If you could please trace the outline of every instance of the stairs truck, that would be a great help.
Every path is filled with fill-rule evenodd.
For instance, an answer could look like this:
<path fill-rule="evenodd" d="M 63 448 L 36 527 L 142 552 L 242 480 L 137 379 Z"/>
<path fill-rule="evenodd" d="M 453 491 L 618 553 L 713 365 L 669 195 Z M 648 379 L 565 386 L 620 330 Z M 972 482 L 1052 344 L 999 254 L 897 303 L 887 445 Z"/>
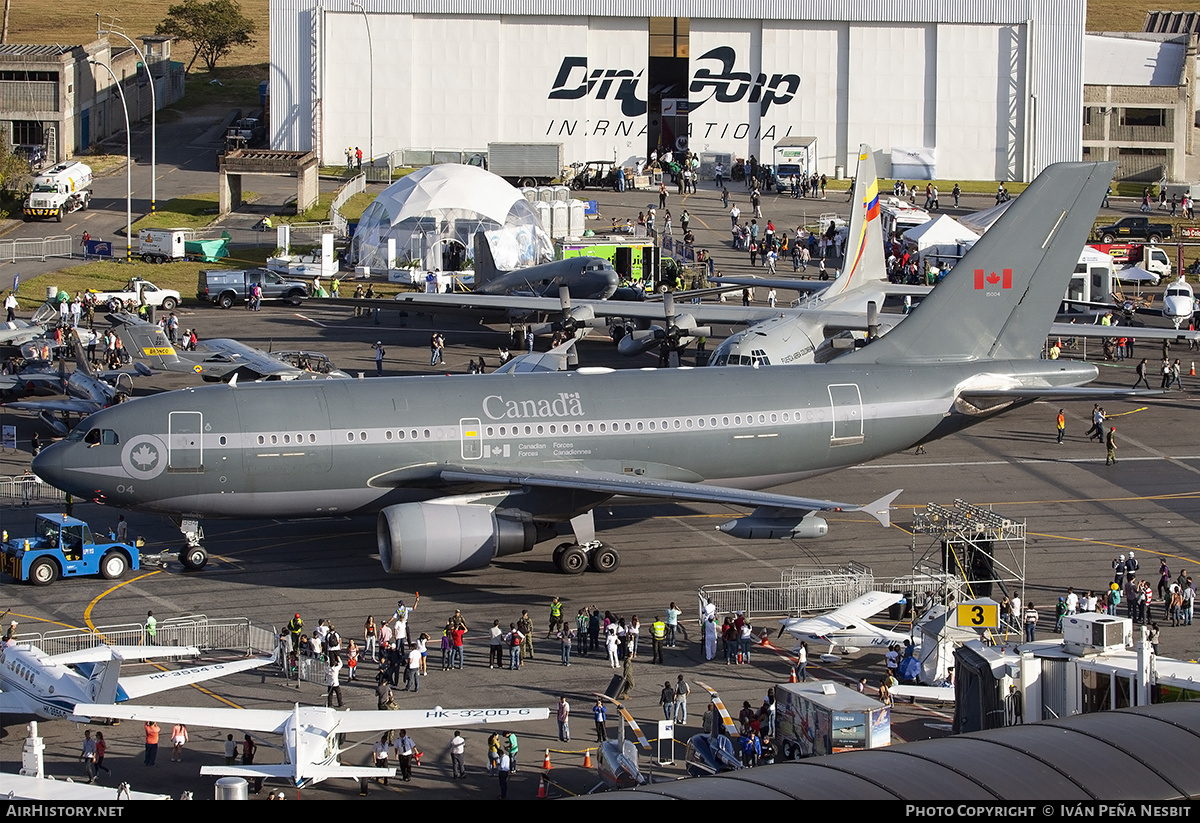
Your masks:
<path fill-rule="evenodd" d="M 80 161 L 68 161 L 55 166 L 34 178 L 32 190 L 24 204 L 23 215 L 26 222 L 36 218 L 62 220 L 65 214 L 87 209 L 91 198 L 90 186 L 93 178 L 92 169 Z"/>
<path fill-rule="evenodd" d="M 564 166 L 563 143 L 523 143 L 489 142 L 487 157 L 477 155 L 471 159 L 470 165 L 480 165 L 514 185 L 525 187 L 531 187 L 548 184 L 562 175 Z"/>

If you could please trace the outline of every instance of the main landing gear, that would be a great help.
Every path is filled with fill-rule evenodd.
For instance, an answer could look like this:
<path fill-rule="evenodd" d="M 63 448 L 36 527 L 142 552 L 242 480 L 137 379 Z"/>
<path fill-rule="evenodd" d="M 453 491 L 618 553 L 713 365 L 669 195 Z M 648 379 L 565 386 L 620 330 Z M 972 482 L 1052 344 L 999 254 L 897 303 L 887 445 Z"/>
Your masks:
<path fill-rule="evenodd" d="M 198 520 L 184 519 L 179 522 L 179 528 L 185 539 L 185 543 L 180 552 L 180 561 L 187 570 L 198 571 L 207 564 L 208 556 L 206 549 L 202 546 L 203 532 Z"/>
<path fill-rule="evenodd" d="M 553 561 L 557 569 L 563 574 L 579 575 L 589 568 L 593 571 L 601 573 L 612 573 L 620 566 L 619 553 L 612 547 L 596 540 L 593 514 L 590 510 L 570 520 L 577 542 L 560 544 L 553 552 Z"/>
<path fill-rule="evenodd" d="M 568 543 L 561 544 L 554 550 L 553 561 L 556 567 L 561 573 L 573 575 L 581 574 L 589 568 L 593 571 L 601 573 L 612 573 L 620 566 L 620 555 L 614 548 L 598 541 L 594 541 L 588 544 Z"/>

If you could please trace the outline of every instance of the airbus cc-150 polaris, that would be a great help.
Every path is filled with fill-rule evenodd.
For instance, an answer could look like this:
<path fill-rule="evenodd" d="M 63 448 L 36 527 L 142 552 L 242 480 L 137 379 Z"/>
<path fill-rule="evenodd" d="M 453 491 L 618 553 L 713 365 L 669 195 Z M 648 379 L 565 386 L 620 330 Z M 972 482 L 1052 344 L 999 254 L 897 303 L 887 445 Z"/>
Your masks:
<path fill-rule="evenodd" d="M 180 517 L 191 540 L 184 558 L 195 567 L 206 558 L 196 540 L 199 518 L 309 517 L 377 513 L 378 549 L 387 572 L 439 573 L 485 566 L 497 557 L 530 550 L 558 524 L 570 523 L 576 542 L 559 545 L 553 557 L 562 572 L 613 571 L 620 561 L 617 551 L 597 540 L 591 510 L 614 496 L 724 503 L 752 507 L 753 511 L 720 527 L 731 535 L 747 538 L 816 537 L 826 532 L 823 510 L 864 510 L 886 525 L 893 493 L 864 506 L 757 491 L 863 462 L 939 438 L 1034 399 L 1092 396 L 1097 367 L 1080 361 L 1039 359 L 1040 349 L 1111 175 L 1113 164 L 1051 165 L 955 268 L 977 275 L 948 278 L 894 331 L 830 363 L 754 369 L 634 370 L 583 369 L 575 371 L 205 386 L 150 396 L 97 412 L 34 460 L 33 469 L 44 480 L 81 498 Z"/>

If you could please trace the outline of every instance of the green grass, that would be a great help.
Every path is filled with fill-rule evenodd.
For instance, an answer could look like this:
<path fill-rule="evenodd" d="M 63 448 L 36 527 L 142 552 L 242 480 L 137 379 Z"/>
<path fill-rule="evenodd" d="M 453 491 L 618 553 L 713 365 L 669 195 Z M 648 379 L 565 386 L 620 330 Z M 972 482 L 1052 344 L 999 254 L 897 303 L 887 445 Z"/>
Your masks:
<path fill-rule="evenodd" d="M 259 84 L 268 77 L 268 63 L 261 64 L 220 66 L 212 73 L 202 70 L 195 70 L 186 76 L 185 96 L 170 108 L 186 111 L 210 105 L 236 106 L 243 110 L 243 117 L 260 108 Z"/>
<path fill-rule="evenodd" d="M 212 192 L 184 196 L 166 201 L 156 212 L 146 215 L 133 223 L 133 231 L 149 228 L 183 228 L 200 229 L 211 225 L 218 217 L 218 193 Z M 254 192 L 243 192 L 243 202 L 253 202 L 259 196 Z"/>

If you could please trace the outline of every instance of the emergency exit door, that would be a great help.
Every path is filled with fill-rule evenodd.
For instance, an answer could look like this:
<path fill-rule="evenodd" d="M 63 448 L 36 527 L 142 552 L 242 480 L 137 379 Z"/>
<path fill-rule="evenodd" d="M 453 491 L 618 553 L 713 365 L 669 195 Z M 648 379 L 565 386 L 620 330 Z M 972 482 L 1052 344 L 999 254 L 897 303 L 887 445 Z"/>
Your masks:
<path fill-rule="evenodd" d="M 177 472 L 203 472 L 202 439 L 202 412 L 173 412 L 169 413 L 168 450 L 168 471 Z"/>
<path fill-rule="evenodd" d="M 473 460 L 482 458 L 483 448 L 481 421 L 477 418 L 461 418 L 460 422 L 461 442 L 461 452 L 463 460 Z"/>

